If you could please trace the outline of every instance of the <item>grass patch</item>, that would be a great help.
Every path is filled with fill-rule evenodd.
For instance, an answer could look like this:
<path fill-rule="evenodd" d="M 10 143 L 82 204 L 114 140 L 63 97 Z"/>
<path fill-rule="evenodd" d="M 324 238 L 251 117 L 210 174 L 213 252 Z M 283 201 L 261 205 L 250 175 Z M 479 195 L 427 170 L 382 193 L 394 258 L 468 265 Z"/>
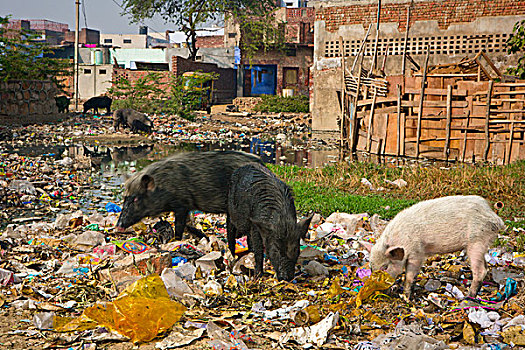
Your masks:
<path fill-rule="evenodd" d="M 525 160 L 506 166 L 475 166 L 462 164 L 449 168 L 415 166 L 399 167 L 389 164 L 385 165 L 359 162 L 329 166 L 315 169 L 290 166 L 268 165 L 271 170 L 294 188 L 300 211 L 321 210 L 344 211 L 361 197 L 368 198 L 370 204 L 359 206 L 359 208 L 375 208 L 391 205 L 391 214 L 404 208 L 406 204 L 451 195 L 480 195 L 493 204 L 498 201 L 503 202 L 504 208 L 497 213 L 503 218 L 512 220 L 516 217 L 525 217 Z M 385 180 L 393 181 L 401 178 L 407 182 L 407 186 L 400 188 L 388 185 Z M 361 183 L 361 178 L 367 178 L 376 190 L 372 191 Z"/>
<path fill-rule="evenodd" d="M 351 213 L 361 213 L 366 212 L 372 215 L 376 213 L 383 218 L 392 218 L 400 211 L 416 203 L 414 200 L 395 199 L 374 195 L 370 195 L 364 196 L 348 194 L 338 189 L 322 187 L 314 183 L 301 181 L 290 181 L 289 184 L 292 188 L 295 194 L 295 202 L 298 211 L 305 214 L 310 211 L 322 214 L 325 217 L 336 211 Z"/>

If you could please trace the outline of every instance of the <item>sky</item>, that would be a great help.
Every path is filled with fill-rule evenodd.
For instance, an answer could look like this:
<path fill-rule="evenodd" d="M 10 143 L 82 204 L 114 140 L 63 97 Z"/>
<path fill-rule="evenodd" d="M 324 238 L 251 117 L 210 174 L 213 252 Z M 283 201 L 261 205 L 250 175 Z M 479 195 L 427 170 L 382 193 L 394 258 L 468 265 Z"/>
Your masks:
<path fill-rule="evenodd" d="M 69 30 L 74 30 L 75 26 L 75 0 L 0 0 L 0 16 L 10 15 L 14 19 L 46 19 L 57 22 L 69 24 Z M 123 0 L 80 0 L 80 28 L 86 27 L 82 9 L 84 6 L 88 28 L 98 30 L 102 33 L 115 34 L 113 33 L 132 34 L 138 34 L 139 24 L 130 24 L 129 18 L 125 15 L 121 15 L 122 10 L 116 3 L 121 4 Z M 172 30 L 176 29 L 172 23 L 165 24 L 164 19 L 157 17 L 150 20 L 146 20 L 143 24 L 148 26 L 150 32 L 158 32 L 163 33 L 168 29 Z"/>

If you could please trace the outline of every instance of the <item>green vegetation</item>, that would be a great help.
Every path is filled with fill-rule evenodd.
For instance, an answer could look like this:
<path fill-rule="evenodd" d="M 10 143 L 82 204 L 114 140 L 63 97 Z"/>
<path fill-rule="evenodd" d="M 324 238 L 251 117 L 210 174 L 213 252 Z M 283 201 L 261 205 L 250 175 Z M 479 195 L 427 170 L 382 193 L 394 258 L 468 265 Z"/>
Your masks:
<path fill-rule="evenodd" d="M 306 213 L 310 211 L 322 214 L 325 217 L 336 211 L 352 213 L 360 213 L 367 212 L 370 214 L 378 214 L 383 218 L 392 218 L 400 211 L 416 203 L 415 200 L 396 199 L 375 195 L 367 195 L 365 196 L 349 194 L 341 190 L 319 186 L 315 183 L 299 181 L 291 181 L 287 183 L 292 187 L 295 194 L 295 200 L 298 212 Z"/>
<path fill-rule="evenodd" d="M 48 45 L 38 41 L 39 35 L 33 32 L 25 30 L 18 31 L 5 28 L 9 20 L 9 16 L 3 17 L 0 16 L 0 80 L 6 81 L 11 79 L 20 80 L 50 80 L 54 82 L 58 88 L 62 88 L 64 84 L 61 84 L 62 77 L 66 75 L 71 67 L 70 63 L 66 60 L 45 57 L 52 52 Z"/>
<path fill-rule="evenodd" d="M 266 36 L 274 26 L 273 21 L 269 20 L 276 5 L 275 1 L 268 0 L 166 0 L 146 1 L 140 0 L 122 0 L 123 14 L 129 15 L 132 21 L 138 23 L 159 14 L 165 21 L 174 23 L 179 29 L 185 33 L 187 46 L 189 50 L 189 58 L 194 61 L 197 55 L 198 49 L 196 45 L 197 31 L 211 22 L 225 18 L 234 18 L 242 29 L 250 27 L 250 23 L 255 22 L 255 31 L 259 43 L 273 43 L 276 36 Z M 245 49 L 243 44 L 241 42 L 241 49 Z M 256 21 L 252 18 L 260 19 Z"/>
<path fill-rule="evenodd" d="M 431 167 L 416 166 L 412 167 L 398 167 L 359 162 L 329 166 L 317 169 L 304 168 L 296 166 L 282 166 L 270 165 L 269 168 L 293 187 L 298 203 L 298 207 L 303 213 L 310 210 L 319 211 L 325 215 L 335 211 L 342 211 L 361 212 L 378 213 L 385 217 L 391 217 L 404 208 L 418 201 L 451 195 L 480 195 L 493 203 L 500 201 L 505 205 L 499 212 L 500 216 L 513 221 L 514 217 L 525 218 L 525 160 L 506 166 L 475 166 L 463 164 L 446 169 L 435 166 Z M 408 184 L 402 188 L 387 184 L 386 180 L 392 181 L 403 178 Z M 361 183 L 362 178 L 368 179 L 376 190 L 372 191 Z M 524 227 L 524 222 L 517 222 L 512 225 Z M 385 210 L 384 206 L 390 206 L 390 210 Z"/>
<path fill-rule="evenodd" d="M 271 113 L 287 112 L 296 113 L 309 113 L 309 100 L 307 96 L 302 96 L 284 97 L 272 95 L 261 95 L 262 101 L 257 104 L 254 109 L 256 112 Z"/>
<path fill-rule="evenodd" d="M 515 75 L 521 79 L 525 79 L 525 20 L 516 23 L 513 29 L 513 32 L 510 36 L 506 43 L 507 48 L 509 54 L 517 53 L 521 53 L 521 57 L 519 58 L 517 66 L 507 70 L 509 74 Z"/>
<path fill-rule="evenodd" d="M 170 78 L 166 88 L 160 88 L 158 83 L 161 79 L 160 73 L 150 72 L 145 76 L 134 81 L 121 77 L 115 78 L 113 85 L 109 90 L 110 95 L 114 98 L 113 105 L 113 109 L 126 108 L 131 108 L 144 113 L 160 113 L 175 114 L 191 121 L 194 117 L 193 111 L 200 109 L 204 105 L 203 101 L 208 100 L 209 88 L 206 83 L 217 79 L 219 77 L 214 73 L 197 73 L 191 77 L 187 77 L 179 76 Z"/>

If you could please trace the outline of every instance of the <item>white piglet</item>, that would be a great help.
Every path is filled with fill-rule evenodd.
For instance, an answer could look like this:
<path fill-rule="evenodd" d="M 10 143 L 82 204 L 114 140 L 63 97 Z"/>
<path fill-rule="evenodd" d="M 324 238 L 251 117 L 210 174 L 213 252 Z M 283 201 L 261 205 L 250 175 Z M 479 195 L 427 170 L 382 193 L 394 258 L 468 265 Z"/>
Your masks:
<path fill-rule="evenodd" d="M 468 295 L 475 298 L 487 272 L 484 255 L 499 233 L 505 226 L 503 221 L 491 208 L 486 200 L 478 196 L 449 196 L 420 202 L 402 211 L 388 224 L 383 233 L 373 246 L 369 243 L 361 242 L 370 252 L 370 266 L 372 270 L 384 270 L 395 278 L 406 269 L 404 289 L 404 294 L 409 298 L 411 294 L 412 285 L 426 259 L 432 255 L 450 253 L 466 249 L 472 271 L 473 279 Z"/>

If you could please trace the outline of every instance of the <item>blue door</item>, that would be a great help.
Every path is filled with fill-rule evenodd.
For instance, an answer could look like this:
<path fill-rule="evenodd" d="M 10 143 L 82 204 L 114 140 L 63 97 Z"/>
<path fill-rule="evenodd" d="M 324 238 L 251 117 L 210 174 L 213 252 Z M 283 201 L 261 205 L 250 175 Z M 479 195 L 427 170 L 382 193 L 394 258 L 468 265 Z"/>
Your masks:
<path fill-rule="evenodd" d="M 254 65 L 245 69 L 250 71 L 251 79 L 251 84 L 250 95 L 252 96 L 263 95 L 261 94 L 275 95 L 276 90 L 277 76 L 277 65 Z"/>

